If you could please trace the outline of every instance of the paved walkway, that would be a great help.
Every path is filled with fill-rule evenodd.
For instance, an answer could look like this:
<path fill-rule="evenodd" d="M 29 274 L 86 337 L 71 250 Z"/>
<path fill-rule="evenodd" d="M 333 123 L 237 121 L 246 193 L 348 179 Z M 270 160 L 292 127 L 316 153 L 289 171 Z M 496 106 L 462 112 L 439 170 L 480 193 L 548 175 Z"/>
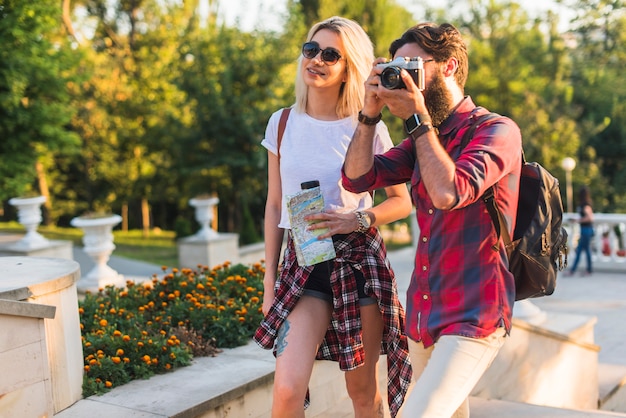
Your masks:
<path fill-rule="evenodd" d="M 595 328 L 595 343 L 600 346 L 599 363 L 626 365 L 626 295 L 626 264 L 623 273 L 608 273 L 598 272 L 589 277 L 559 275 L 555 293 L 551 296 L 531 300 L 535 305 L 547 313 L 560 312 L 594 316 L 598 319 Z M 413 266 L 414 251 L 411 247 L 389 252 L 389 257 L 396 273 L 401 301 L 405 302 L 407 290 Z M 154 274 L 161 274 L 161 266 L 127 259 L 112 255 L 108 265 L 129 279 L 149 278 Z M 83 274 L 87 272 L 93 267 L 93 263 L 80 248 L 74 248 L 74 258 L 81 266 Z"/>

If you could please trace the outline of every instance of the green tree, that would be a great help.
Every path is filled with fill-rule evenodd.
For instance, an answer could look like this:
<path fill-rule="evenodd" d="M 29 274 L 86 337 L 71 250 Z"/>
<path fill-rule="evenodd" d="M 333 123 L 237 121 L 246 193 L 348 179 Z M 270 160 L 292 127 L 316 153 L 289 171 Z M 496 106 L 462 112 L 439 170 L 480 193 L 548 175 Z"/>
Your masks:
<path fill-rule="evenodd" d="M 626 104 L 626 86 L 623 81 L 623 69 L 626 64 L 626 3 L 621 0 L 580 0 L 565 3 L 579 11 L 572 23 L 574 27 L 573 37 L 576 47 L 572 54 L 575 64 L 572 82 L 575 87 L 574 101 L 583 110 L 579 126 L 584 133 L 583 144 L 576 154 L 582 169 L 576 168 L 574 180 L 591 186 L 595 203 L 599 210 L 610 212 L 626 212 Z M 602 178 L 590 178 L 587 167 L 599 165 Z"/>
<path fill-rule="evenodd" d="M 29 193 L 39 194 L 46 191 L 38 190 L 36 166 L 38 160 L 47 160 L 52 153 L 70 153 L 77 149 L 79 138 L 66 127 L 75 112 L 66 86 L 80 81 L 74 69 L 81 57 L 79 52 L 72 49 L 70 39 L 62 35 L 61 14 L 61 2 L 49 0 L 3 0 L 0 4 L 0 100 L 0 187 L 0 200 Z M 40 166 L 40 177 L 45 175 L 44 166 Z"/>
<path fill-rule="evenodd" d="M 244 33 L 234 28 L 209 26 L 188 37 L 188 43 L 181 47 L 181 54 L 186 57 L 186 66 L 179 80 L 181 87 L 186 93 L 194 110 L 194 118 L 187 136 L 179 139 L 175 155 L 179 158 L 178 167 L 183 176 L 182 188 L 187 196 L 205 193 L 216 193 L 220 199 L 218 220 L 223 230 L 236 231 L 242 227 L 245 211 L 255 214 L 259 234 L 266 192 L 266 152 L 260 145 L 269 116 L 274 111 L 293 102 L 293 86 L 295 63 L 299 50 L 292 41 L 280 43 L 275 34 L 264 32 Z"/>
<path fill-rule="evenodd" d="M 86 104 L 74 122 L 75 129 L 80 132 L 84 142 L 82 157 L 76 170 L 86 174 L 83 199 L 88 203 L 89 210 L 102 211 L 120 210 L 124 218 L 124 225 L 128 224 L 128 206 L 133 203 L 140 208 L 140 224 L 146 232 L 150 225 L 150 202 L 176 200 L 176 193 L 168 194 L 176 190 L 177 173 L 171 170 L 172 162 L 171 147 L 190 120 L 186 96 L 173 82 L 178 70 L 180 58 L 178 47 L 180 40 L 179 31 L 171 29 L 176 27 L 182 32 L 188 23 L 189 9 L 177 5 L 150 0 L 114 2 L 91 0 L 85 3 L 88 13 L 98 23 L 89 47 L 90 63 L 94 64 L 94 77 L 79 90 Z"/>

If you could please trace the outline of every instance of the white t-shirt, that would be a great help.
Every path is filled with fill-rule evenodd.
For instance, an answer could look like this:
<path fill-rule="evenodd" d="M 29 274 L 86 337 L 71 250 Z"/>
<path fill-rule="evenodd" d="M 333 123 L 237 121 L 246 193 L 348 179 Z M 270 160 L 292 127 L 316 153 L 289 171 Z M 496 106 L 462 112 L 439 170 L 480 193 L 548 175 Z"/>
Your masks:
<path fill-rule="evenodd" d="M 357 194 L 346 191 L 341 185 L 341 171 L 347 150 L 357 123 L 355 118 L 350 117 L 334 121 L 324 121 L 315 119 L 304 113 L 300 113 L 293 109 L 289 116 L 281 142 L 280 153 L 280 168 L 283 203 L 279 227 L 289 229 L 290 224 L 286 208 L 286 197 L 301 191 L 301 182 L 319 180 L 325 204 L 325 210 L 345 213 L 372 207 L 372 196 L 367 192 Z M 282 108 L 270 117 L 262 144 L 268 151 L 277 155 L 277 133 Z M 373 147 L 374 154 L 382 153 L 393 146 L 386 126 L 382 121 L 377 124 Z"/>

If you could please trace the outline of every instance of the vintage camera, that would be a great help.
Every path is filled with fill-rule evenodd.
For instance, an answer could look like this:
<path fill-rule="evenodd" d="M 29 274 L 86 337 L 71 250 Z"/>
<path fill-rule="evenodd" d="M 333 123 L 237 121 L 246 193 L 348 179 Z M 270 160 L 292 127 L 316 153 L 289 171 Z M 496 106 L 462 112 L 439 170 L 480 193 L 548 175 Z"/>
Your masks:
<path fill-rule="evenodd" d="M 402 89 L 406 87 L 401 77 L 401 70 L 403 69 L 407 70 L 412 77 L 419 90 L 424 90 L 424 80 L 423 59 L 420 57 L 415 57 L 411 58 L 407 57 L 398 57 L 387 63 L 381 63 L 376 66 L 384 68 L 380 75 L 381 82 L 382 86 L 388 89 Z"/>

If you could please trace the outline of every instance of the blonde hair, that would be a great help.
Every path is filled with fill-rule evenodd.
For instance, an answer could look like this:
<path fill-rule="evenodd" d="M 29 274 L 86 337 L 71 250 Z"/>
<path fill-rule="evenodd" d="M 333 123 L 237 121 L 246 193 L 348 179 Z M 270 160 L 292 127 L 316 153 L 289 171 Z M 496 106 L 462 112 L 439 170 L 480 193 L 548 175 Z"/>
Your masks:
<path fill-rule="evenodd" d="M 346 80 L 340 91 L 339 98 L 336 108 L 336 112 L 339 118 L 343 118 L 356 115 L 363 106 L 364 100 L 364 83 L 370 73 L 374 59 L 373 45 L 369 37 L 358 23 L 349 19 L 335 16 L 316 24 L 310 29 L 306 41 L 310 41 L 316 33 L 323 29 L 332 31 L 339 35 L 343 43 L 346 63 Z M 308 96 L 308 87 L 302 78 L 301 69 L 303 58 L 301 54 L 298 60 L 298 68 L 295 85 L 296 103 L 296 111 L 305 113 Z"/>

